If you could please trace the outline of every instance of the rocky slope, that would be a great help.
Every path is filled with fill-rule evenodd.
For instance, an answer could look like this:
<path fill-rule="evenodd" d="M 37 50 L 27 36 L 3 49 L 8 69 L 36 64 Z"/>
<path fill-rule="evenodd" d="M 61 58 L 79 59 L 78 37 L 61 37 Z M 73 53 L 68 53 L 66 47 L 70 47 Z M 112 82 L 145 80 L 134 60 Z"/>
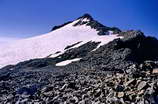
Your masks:
<path fill-rule="evenodd" d="M 107 42 L 101 45 L 102 41 L 86 41 L 84 42 L 80 41 L 71 45 L 67 46 L 64 51 L 58 52 L 54 55 L 49 55 L 48 57 L 29 60 L 27 61 L 21 62 L 16 65 L 9 65 L 5 67 L 0 70 L 0 103 L 4 104 L 9 103 L 13 104 L 16 103 L 20 104 L 27 103 L 55 104 L 158 104 L 158 84 L 157 80 L 158 72 L 158 41 L 156 38 L 150 37 L 145 36 L 141 31 L 128 31 L 122 32 L 118 29 L 116 29 L 117 37 L 121 37 Z M 94 29 L 105 28 L 107 26 L 96 25 L 95 23 Z M 62 25 L 53 29 L 53 31 L 61 28 L 66 25 Z M 86 14 L 86 18 L 88 18 L 92 21 L 94 21 L 90 16 Z M 76 25 L 85 24 L 90 25 L 86 23 L 81 23 L 79 21 Z M 110 37 L 103 37 L 107 39 Z M 105 34 L 108 31 L 104 31 Z"/>

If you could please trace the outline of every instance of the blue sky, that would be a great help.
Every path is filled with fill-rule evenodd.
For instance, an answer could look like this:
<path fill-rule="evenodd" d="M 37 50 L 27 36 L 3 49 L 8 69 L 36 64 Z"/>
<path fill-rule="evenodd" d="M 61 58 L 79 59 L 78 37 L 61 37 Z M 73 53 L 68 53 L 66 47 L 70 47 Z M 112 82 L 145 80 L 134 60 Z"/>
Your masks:
<path fill-rule="evenodd" d="M 77 18 L 85 13 L 89 13 L 97 20 L 105 25 L 110 26 L 114 26 L 118 27 L 123 30 L 132 29 L 138 30 L 137 29 L 144 31 L 146 35 L 149 35 L 158 37 L 158 0 L 0 0 L 0 38 L 3 39 L 7 37 L 16 39 L 19 38 L 31 37 L 37 35 L 38 35 L 49 32 L 54 25 L 58 25 L 68 21 L 73 20 Z"/>

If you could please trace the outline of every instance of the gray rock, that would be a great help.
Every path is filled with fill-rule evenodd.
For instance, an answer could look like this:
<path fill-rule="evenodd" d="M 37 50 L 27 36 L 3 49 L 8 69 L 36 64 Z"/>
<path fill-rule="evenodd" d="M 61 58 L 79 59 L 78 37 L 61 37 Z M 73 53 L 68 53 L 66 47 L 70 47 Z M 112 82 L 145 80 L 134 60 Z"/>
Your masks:
<path fill-rule="evenodd" d="M 137 87 L 138 90 L 141 90 L 147 86 L 147 82 L 145 81 L 143 81 L 139 83 Z"/>

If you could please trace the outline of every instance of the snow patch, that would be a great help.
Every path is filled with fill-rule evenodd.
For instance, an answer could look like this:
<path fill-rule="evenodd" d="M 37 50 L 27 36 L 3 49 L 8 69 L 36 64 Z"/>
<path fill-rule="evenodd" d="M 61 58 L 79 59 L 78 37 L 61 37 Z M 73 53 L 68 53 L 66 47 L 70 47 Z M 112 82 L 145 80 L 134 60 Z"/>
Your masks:
<path fill-rule="evenodd" d="M 90 20 L 87 18 L 82 19 L 81 21 L 85 22 L 89 22 Z"/>
<path fill-rule="evenodd" d="M 12 38 L 14 37 L 0 37 L 0 44 L 1 46 L 0 47 L 4 47 L 8 44 L 10 44 L 18 40 L 20 40 L 20 38 L 14 38 L 16 37 Z"/>
<path fill-rule="evenodd" d="M 8 70 L 12 70 L 11 71 L 15 69 L 11 68 Z"/>
<path fill-rule="evenodd" d="M 58 57 L 58 56 L 63 54 L 65 51 L 62 52 L 53 54 L 52 53 L 49 57 L 49 58 L 53 58 Z"/>
<path fill-rule="evenodd" d="M 109 35 L 112 35 L 113 33 L 113 31 L 108 31 Z"/>
<path fill-rule="evenodd" d="M 101 42 L 97 47 L 96 49 L 92 50 L 93 51 L 94 51 L 99 48 L 99 47 L 104 45 L 107 44 L 115 39 L 122 38 L 124 37 L 119 36 L 115 34 L 116 35 L 111 35 L 101 36 L 94 39 L 93 41 L 97 42 Z"/>
<path fill-rule="evenodd" d="M 73 62 L 79 61 L 81 58 L 74 58 L 76 59 L 67 60 L 57 63 L 56 66 L 65 66 Z"/>

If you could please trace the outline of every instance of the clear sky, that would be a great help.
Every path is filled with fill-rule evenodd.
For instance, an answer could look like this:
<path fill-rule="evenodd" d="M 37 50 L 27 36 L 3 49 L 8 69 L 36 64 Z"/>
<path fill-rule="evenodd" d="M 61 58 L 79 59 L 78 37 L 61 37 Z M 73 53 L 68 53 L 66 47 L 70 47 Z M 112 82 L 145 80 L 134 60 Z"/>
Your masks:
<path fill-rule="evenodd" d="M 90 14 L 97 20 L 107 26 L 115 26 L 120 28 L 121 29 L 125 30 L 129 29 L 142 30 L 146 35 L 150 35 L 158 37 L 158 0 L 0 0 L 0 40 L 8 38 L 15 38 L 13 39 L 20 38 L 29 37 L 49 32 L 54 25 L 58 25 L 68 21 L 73 20 L 77 18 L 85 13 L 89 13 Z"/>

